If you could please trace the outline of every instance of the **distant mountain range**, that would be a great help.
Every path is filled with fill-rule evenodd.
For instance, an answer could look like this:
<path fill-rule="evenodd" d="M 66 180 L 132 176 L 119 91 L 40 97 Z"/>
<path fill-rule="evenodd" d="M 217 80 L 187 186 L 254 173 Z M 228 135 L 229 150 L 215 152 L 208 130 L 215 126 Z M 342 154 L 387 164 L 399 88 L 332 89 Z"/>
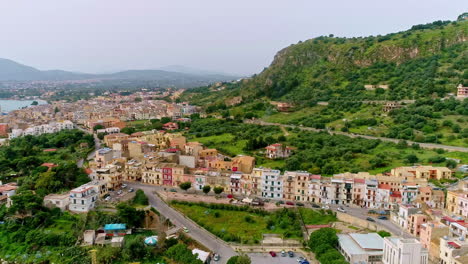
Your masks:
<path fill-rule="evenodd" d="M 93 79 L 106 80 L 134 80 L 161 81 L 167 84 L 172 82 L 179 84 L 186 81 L 188 87 L 213 82 L 234 80 L 239 77 L 226 74 L 206 71 L 177 65 L 164 67 L 156 70 L 130 70 L 107 74 L 95 74 L 81 73 L 58 70 L 52 70 L 42 71 L 32 67 L 24 65 L 8 59 L 4 59 L 0 58 L 0 81 L 37 81 L 41 80 L 50 81 L 79 80 Z"/>

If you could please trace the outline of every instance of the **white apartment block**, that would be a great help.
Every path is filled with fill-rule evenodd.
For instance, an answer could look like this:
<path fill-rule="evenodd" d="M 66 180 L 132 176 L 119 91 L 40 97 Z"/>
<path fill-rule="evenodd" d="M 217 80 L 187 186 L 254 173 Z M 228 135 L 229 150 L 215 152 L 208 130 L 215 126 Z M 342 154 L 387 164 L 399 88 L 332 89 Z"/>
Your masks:
<path fill-rule="evenodd" d="M 30 135 L 35 136 L 46 134 L 59 132 L 63 130 L 67 130 L 72 129 L 74 128 L 74 124 L 70 121 L 68 120 L 64 120 L 66 121 L 58 122 L 52 122 L 48 124 L 45 124 L 36 126 L 28 127 L 28 128 L 24 130 L 20 129 L 13 129 L 11 133 L 9 133 L 9 139 L 17 138 L 18 137 Z"/>
<path fill-rule="evenodd" d="M 100 192 L 99 186 L 94 184 L 90 182 L 74 189 L 70 191 L 70 197 L 69 210 L 73 212 L 81 213 L 85 213 L 89 211 L 95 207 L 95 204 Z"/>
<path fill-rule="evenodd" d="M 262 179 L 261 183 L 262 197 L 266 198 L 275 199 L 281 199 L 283 196 L 283 180 L 281 174 L 282 173 L 278 170 L 263 169 L 261 179 Z"/>
<path fill-rule="evenodd" d="M 384 237 L 383 260 L 383 264 L 428 264 L 429 262 L 427 249 L 423 248 L 422 244 L 416 239 L 407 239 L 395 237 Z"/>

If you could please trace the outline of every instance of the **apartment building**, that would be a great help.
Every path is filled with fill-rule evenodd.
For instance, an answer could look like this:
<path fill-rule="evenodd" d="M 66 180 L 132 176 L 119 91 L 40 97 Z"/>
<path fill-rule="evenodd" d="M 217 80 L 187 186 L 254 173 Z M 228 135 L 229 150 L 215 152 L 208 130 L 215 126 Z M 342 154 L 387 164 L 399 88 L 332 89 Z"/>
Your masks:
<path fill-rule="evenodd" d="M 421 224 L 420 235 L 419 239 L 423 247 L 427 249 L 429 253 L 429 259 L 433 262 L 439 262 L 440 248 L 440 238 L 447 235 L 449 231 L 449 227 L 448 226 L 437 221 L 431 221 L 426 223 Z"/>
<path fill-rule="evenodd" d="M 263 169 L 261 178 L 262 180 L 262 197 L 266 198 L 275 199 L 279 199 L 283 198 L 283 179 L 279 170 Z"/>
<path fill-rule="evenodd" d="M 417 239 L 406 239 L 394 237 L 384 237 L 383 256 L 383 263 L 386 264 L 428 264 L 429 262 L 428 256 L 428 252 Z"/>
<path fill-rule="evenodd" d="M 95 208 L 95 204 L 99 195 L 99 187 L 91 182 L 74 189 L 70 191 L 70 197 L 69 210 L 73 212 L 81 213 L 85 213 L 89 211 L 94 208 Z"/>
<path fill-rule="evenodd" d="M 468 263 L 468 242 L 463 239 L 457 238 L 441 237 L 440 240 L 440 264 L 464 264 Z"/>
<path fill-rule="evenodd" d="M 445 167 L 422 166 L 414 166 L 412 167 L 401 167 L 395 168 L 391 170 L 391 175 L 397 177 L 402 177 L 406 178 L 410 177 L 414 177 L 418 179 L 422 178 L 427 180 L 431 179 L 435 179 L 439 180 L 444 179 L 451 179 L 453 172 L 449 169 Z"/>

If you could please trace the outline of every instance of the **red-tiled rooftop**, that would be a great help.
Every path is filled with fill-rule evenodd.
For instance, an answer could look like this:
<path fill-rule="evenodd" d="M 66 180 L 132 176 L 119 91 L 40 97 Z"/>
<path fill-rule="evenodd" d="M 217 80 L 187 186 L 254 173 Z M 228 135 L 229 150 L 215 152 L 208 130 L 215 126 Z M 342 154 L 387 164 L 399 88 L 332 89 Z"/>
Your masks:
<path fill-rule="evenodd" d="M 43 152 L 53 152 L 58 150 L 54 148 L 49 148 L 51 149 L 44 149 Z"/>
<path fill-rule="evenodd" d="M 44 163 L 40 166 L 42 166 L 50 168 L 56 167 L 59 166 L 53 163 Z"/>
<path fill-rule="evenodd" d="M 392 187 L 388 184 L 379 184 L 378 187 L 379 189 L 383 189 L 390 190 L 391 188 Z"/>

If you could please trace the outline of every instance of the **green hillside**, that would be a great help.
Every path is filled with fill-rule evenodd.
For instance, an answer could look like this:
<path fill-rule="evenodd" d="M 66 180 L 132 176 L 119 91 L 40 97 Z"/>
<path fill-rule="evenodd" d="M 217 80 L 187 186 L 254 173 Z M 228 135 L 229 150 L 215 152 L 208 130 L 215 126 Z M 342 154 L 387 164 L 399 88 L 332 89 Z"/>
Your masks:
<path fill-rule="evenodd" d="M 447 144 L 468 146 L 468 101 L 443 99 L 455 93 L 459 84 L 468 85 L 468 21 L 463 19 L 458 21 L 439 21 L 428 24 L 414 26 L 406 31 L 380 36 L 349 38 L 342 38 L 331 36 L 319 37 L 292 45 L 278 52 L 270 66 L 259 74 L 239 82 L 217 84 L 213 86 L 188 90 L 181 98 L 206 107 L 207 112 L 243 118 L 257 117 L 269 121 L 297 124 L 311 127 L 336 129 L 355 133 L 414 140 L 421 142 L 437 142 Z M 403 104 L 403 108 L 384 114 L 382 104 L 372 104 L 367 101 L 409 100 L 416 100 L 415 104 Z M 292 113 L 278 113 L 275 107 L 269 104 L 268 101 L 281 101 L 293 103 Z M 366 89 L 366 85 L 386 85 L 382 88 Z M 242 102 L 230 104 L 230 100 L 237 97 L 242 98 Z M 321 103 L 317 106 L 318 102 L 328 102 L 325 106 Z"/>

